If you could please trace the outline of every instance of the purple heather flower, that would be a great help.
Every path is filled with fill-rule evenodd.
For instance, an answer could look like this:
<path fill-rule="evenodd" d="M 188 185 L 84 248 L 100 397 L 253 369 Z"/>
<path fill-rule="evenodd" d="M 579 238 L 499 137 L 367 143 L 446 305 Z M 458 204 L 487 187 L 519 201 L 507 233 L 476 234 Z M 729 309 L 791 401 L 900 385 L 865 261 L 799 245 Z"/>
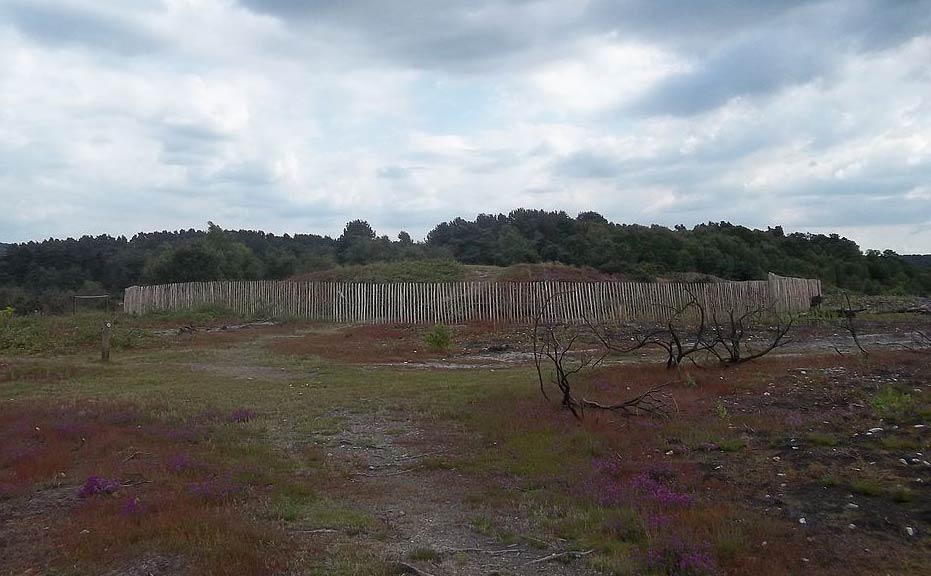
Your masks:
<path fill-rule="evenodd" d="M 131 497 L 126 500 L 121 507 L 121 514 L 124 516 L 138 516 L 142 514 L 146 511 L 146 507 L 141 503 L 139 499 L 135 497 Z"/>
<path fill-rule="evenodd" d="M 121 485 L 120 482 L 114 479 L 107 479 L 94 475 L 87 478 L 84 484 L 78 493 L 78 497 L 84 499 L 98 495 L 108 495 L 118 491 Z"/>
<path fill-rule="evenodd" d="M 644 558 L 647 568 L 656 573 L 672 576 L 712 576 L 719 573 L 707 545 L 694 545 L 683 542 L 674 537 L 667 541 L 648 549 Z"/>
<path fill-rule="evenodd" d="M 257 416 L 254 410 L 247 408 L 238 408 L 231 413 L 229 417 L 229 421 L 235 423 L 246 423 L 252 420 Z"/>
<path fill-rule="evenodd" d="M 653 472 L 646 472 L 637 475 L 631 480 L 630 485 L 633 490 L 651 498 L 656 502 L 663 506 L 684 506 L 692 503 L 694 499 L 691 495 L 677 492 L 662 479 L 664 475 Z"/>
<path fill-rule="evenodd" d="M 190 491 L 196 496 L 208 501 L 216 501 L 225 499 L 230 497 L 241 491 L 242 487 L 233 483 L 231 476 L 228 473 L 227 477 L 207 479 L 189 484 Z"/>
<path fill-rule="evenodd" d="M 169 457 L 167 463 L 167 467 L 173 472 L 180 472 L 191 467 L 191 463 L 189 457 L 185 454 L 176 454 Z"/>

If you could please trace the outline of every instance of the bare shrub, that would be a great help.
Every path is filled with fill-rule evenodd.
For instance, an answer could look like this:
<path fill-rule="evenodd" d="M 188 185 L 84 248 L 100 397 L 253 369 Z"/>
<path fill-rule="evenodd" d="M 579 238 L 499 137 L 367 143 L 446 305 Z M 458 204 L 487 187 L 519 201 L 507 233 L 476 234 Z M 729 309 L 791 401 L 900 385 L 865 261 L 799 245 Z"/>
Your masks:
<path fill-rule="evenodd" d="M 607 341 L 589 321 L 577 324 L 565 321 L 548 319 L 547 312 L 555 299 L 562 297 L 567 293 L 559 293 L 545 299 L 535 316 L 533 331 L 533 354 L 541 391 L 545 398 L 549 398 L 546 391 L 547 379 L 545 365 L 552 369 L 552 375 L 549 380 L 560 392 L 562 405 L 578 419 L 582 418 L 585 409 L 604 410 L 627 416 L 640 415 L 668 416 L 674 403 L 665 388 L 672 382 L 653 387 L 631 398 L 608 404 L 577 397 L 572 390 L 572 378 L 580 372 L 597 367 L 613 349 L 605 345 Z"/>
<path fill-rule="evenodd" d="M 741 312 L 729 310 L 723 318 L 718 318 L 717 314 L 712 314 L 712 324 L 708 333 L 710 338 L 706 343 L 705 349 L 717 358 L 720 363 L 727 365 L 744 363 L 763 357 L 771 352 L 792 342 L 788 335 L 793 325 L 792 316 L 782 317 L 771 307 L 759 306 Z M 751 342 L 753 336 L 760 333 L 760 327 L 771 324 L 768 334 L 761 345 L 754 346 Z"/>

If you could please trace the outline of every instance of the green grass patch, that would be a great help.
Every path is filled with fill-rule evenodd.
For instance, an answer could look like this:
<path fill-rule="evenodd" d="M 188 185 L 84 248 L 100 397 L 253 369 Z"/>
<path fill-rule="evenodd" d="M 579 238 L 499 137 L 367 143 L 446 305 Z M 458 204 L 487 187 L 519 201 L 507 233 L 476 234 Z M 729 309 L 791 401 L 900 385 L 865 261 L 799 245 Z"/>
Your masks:
<path fill-rule="evenodd" d="M 435 550 L 427 547 L 419 547 L 421 548 L 416 548 L 407 554 L 407 558 L 412 561 L 431 562 L 440 562 L 442 559 L 441 554 Z"/>
<path fill-rule="evenodd" d="M 892 500 L 898 503 L 906 503 L 911 502 L 914 498 L 914 493 L 910 489 L 903 487 L 899 486 L 891 490 L 889 494 Z"/>
<path fill-rule="evenodd" d="M 881 438 L 880 443 L 884 448 L 891 450 L 903 450 L 914 451 L 921 450 L 924 446 L 921 440 L 917 438 L 893 435 L 888 435 Z"/>
<path fill-rule="evenodd" d="M 345 282 L 368 282 L 372 283 L 401 282 L 427 283 L 460 281 L 464 278 L 466 269 L 463 265 L 452 260 L 434 259 L 387 262 L 380 262 L 364 265 L 337 266 L 333 268 L 304 275 L 297 279 L 303 280 Z"/>
<path fill-rule="evenodd" d="M 452 344 L 452 334 L 449 328 L 442 324 L 437 324 L 424 335 L 424 341 L 426 345 L 431 351 L 442 352 L 449 350 Z"/>
<path fill-rule="evenodd" d="M 717 445 L 720 450 L 724 452 L 736 452 L 746 447 L 747 444 L 745 439 L 739 438 L 724 438 L 717 441 Z"/>
<path fill-rule="evenodd" d="M 878 481 L 871 479 L 859 479 L 851 482 L 851 488 L 855 493 L 866 496 L 873 497 L 879 496 L 883 494 L 883 489 L 881 485 Z"/>
<path fill-rule="evenodd" d="M 807 435 L 807 439 L 812 445 L 824 447 L 835 447 L 839 444 L 839 440 L 834 436 L 830 434 L 817 432 L 812 432 Z"/>
<path fill-rule="evenodd" d="M 139 322 L 146 323 L 182 323 L 187 325 L 212 324 L 222 322 L 241 322 L 249 319 L 227 307 L 215 305 L 205 305 L 189 309 L 151 312 L 141 317 Z"/>
<path fill-rule="evenodd" d="M 0 352 L 15 354 L 65 354 L 92 349 L 99 350 L 101 343 L 103 324 L 109 320 L 112 324 L 112 329 L 110 343 L 111 349 L 116 351 L 138 348 L 151 338 L 146 331 L 139 327 L 136 321 L 130 317 L 122 315 L 113 316 L 100 313 L 85 313 L 73 316 L 13 316 L 0 320 Z"/>
<path fill-rule="evenodd" d="M 881 418 L 888 419 L 898 419 L 907 415 L 915 405 L 915 403 L 911 395 L 902 391 L 892 385 L 887 385 L 870 399 L 870 404 L 875 413 Z"/>

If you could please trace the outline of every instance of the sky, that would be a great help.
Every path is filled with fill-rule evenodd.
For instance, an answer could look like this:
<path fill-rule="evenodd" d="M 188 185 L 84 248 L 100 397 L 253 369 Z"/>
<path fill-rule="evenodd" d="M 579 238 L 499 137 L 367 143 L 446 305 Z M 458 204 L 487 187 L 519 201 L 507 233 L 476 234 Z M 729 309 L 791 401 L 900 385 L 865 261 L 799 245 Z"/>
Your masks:
<path fill-rule="evenodd" d="M 616 222 L 689 226 L 709 221 L 845 235 L 867 248 L 931 254 L 931 0 L 862 0 L 811 2 L 787 0 L 404 0 L 0 0 L 0 243 L 95 234 L 205 227 L 208 219 L 226 228 L 338 235 L 348 219 L 365 218 L 382 235 L 405 230 L 420 239 L 439 221 L 527 207 L 576 213 L 593 209 Z"/>

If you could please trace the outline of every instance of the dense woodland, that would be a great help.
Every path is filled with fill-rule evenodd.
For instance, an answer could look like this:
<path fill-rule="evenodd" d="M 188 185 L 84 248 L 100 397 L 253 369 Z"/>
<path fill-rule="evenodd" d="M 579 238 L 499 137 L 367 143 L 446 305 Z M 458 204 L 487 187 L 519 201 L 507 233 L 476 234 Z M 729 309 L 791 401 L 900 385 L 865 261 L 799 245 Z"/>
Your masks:
<path fill-rule="evenodd" d="M 908 262 L 914 265 L 927 268 L 931 268 L 931 254 L 927 254 L 923 255 L 904 255 L 901 257 Z"/>
<path fill-rule="evenodd" d="M 338 238 L 309 234 L 277 235 L 251 230 L 226 231 L 210 222 L 207 229 L 139 233 L 131 238 L 104 236 L 0 245 L 0 308 L 10 306 L 21 312 L 40 310 L 51 312 L 65 310 L 70 294 L 116 293 L 133 284 L 233 279 L 284 279 L 301 273 L 328 270 L 342 266 L 389 262 L 437 262 L 448 273 L 450 262 L 505 266 L 521 263 L 552 262 L 593 268 L 601 272 L 646 281 L 677 272 L 691 272 L 735 280 L 763 279 L 769 271 L 784 275 L 821 278 L 828 287 L 869 294 L 931 294 L 931 269 L 926 266 L 928 255 L 905 258 L 890 251 L 862 251 L 855 242 L 835 235 L 785 234 L 781 227 L 755 230 L 725 222 L 701 224 L 691 228 L 616 224 L 591 211 L 572 217 L 565 213 L 520 209 L 505 215 L 480 215 L 474 220 L 457 219 L 437 225 L 423 242 L 416 242 L 404 231 L 395 239 L 377 235 L 368 223 L 360 220 L 349 222 Z"/>

